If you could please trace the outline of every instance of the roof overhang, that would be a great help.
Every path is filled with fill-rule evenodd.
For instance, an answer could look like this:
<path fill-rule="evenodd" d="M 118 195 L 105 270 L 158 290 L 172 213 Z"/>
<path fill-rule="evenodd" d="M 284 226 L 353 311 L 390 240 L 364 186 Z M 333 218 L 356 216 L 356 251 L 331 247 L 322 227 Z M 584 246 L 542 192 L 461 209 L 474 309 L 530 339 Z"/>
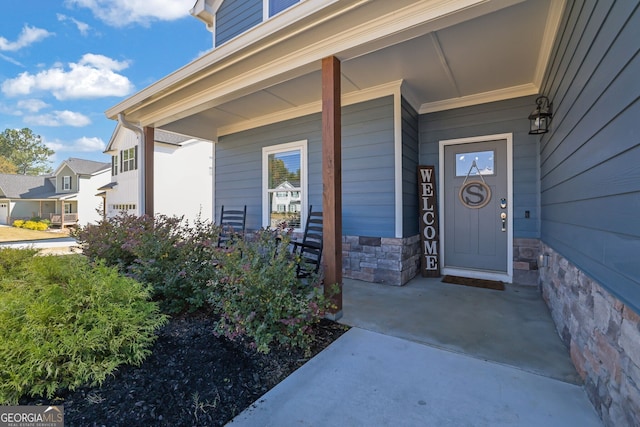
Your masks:
<path fill-rule="evenodd" d="M 104 190 L 108 190 L 113 188 L 118 185 L 118 182 L 111 182 L 107 184 L 98 188 L 97 190 L 99 191 Z"/>
<path fill-rule="evenodd" d="M 197 0 L 194 6 L 190 11 L 190 14 L 196 18 L 201 21 L 209 28 L 213 28 L 215 21 L 215 16 L 217 12 L 223 1 L 224 0 Z"/>
<path fill-rule="evenodd" d="M 564 9 L 565 0 L 437 0 L 423 1 L 349 0 L 333 1 L 307 0 L 217 48 L 108 110 L 105 114 L 113 120 L 122 112 L 128 121 L 206 139 L 248 128 L 320 110 L 321 89 L 320 70 L 321 58 L 335 56 L 342 61 L 342 91 L 344 103 L 378 94 L 381 88 L 397 87 L 418 112 L 425 113 L 538 93 Z"/>

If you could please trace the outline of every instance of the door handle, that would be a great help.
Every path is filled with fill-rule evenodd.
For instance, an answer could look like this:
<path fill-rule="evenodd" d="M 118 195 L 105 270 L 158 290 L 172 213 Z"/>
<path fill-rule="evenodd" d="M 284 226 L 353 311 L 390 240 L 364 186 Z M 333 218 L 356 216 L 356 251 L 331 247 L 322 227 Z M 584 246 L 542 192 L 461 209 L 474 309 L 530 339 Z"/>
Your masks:
<path fill-rule="evenodd" d="M 501 231 L 504 232 L 506 231 L 506 222 L 507 214 L 504 212 L 503 211 L 500 215 L 501 220 L 502 224 L 502 226 Z"/>

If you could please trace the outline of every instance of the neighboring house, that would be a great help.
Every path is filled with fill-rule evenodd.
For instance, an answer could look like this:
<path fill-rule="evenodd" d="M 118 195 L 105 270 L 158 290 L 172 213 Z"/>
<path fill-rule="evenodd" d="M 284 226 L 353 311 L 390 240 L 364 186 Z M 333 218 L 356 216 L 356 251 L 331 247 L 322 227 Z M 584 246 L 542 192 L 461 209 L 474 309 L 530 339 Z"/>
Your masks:
<path fill-rule="evenodd" d="M 198 217 L 205 219 L 212 220 L 212 142 L 193 138 L 171 132 L 156 131 L 155 135 L 154 154 L 154 162 L 156 166 L 154 177 L 155 213 L 171 216 L 183 216 L 188 220 L 193 221 Z M 105 198 L 106 216 L 112 217 L 124 212 L 141 216 L 141 177 L 139 140 L 135 132 L 118 124 L 104 153 L 112 155 L 111 174 L 111 181 L 100 189 Z"/>
<path fill-rule="evenodd" d="M 638 217 L 640 194 L 640 54 L 640 12 L 637 1 L 543 0 L 320 1 L 198 0 L 192 11 L 214 35 L 214 50 L 106 111 L 109 118 L 139 125 L 149 136 L 163 129 L 214 141 L 214 207 L 247 205 L 247 227 L 254 229 L 271 224 L 270 194 L 280 182 L 271 179 L 269 165 L 283 154 L 296 159 L 287 165 L 288 173 L 300 169 L 301 216 L 304 221 L 309 205 L 323 207 L 325 222 L 325 283 L 340 282 L 342 276 L 400 285 L 417 275 L 422 249 L 438 253 L 442 273 L 539 285 L 594 405 L 607 425 L 639 425 L 638 406 L 640 399 L 640 224 Z M 553 104 L 550 132 L 530 136 L 528 118 L 539 95 L 546 95 Z M 434 165 L 438 206 L 418 200 L 431 187 L 418 187 L 417 166 Z M 439 237 L 440 244 L 421 245 L 422 218 L 433 224 L 427 235 Z M 469 159 L 482 159 L 482 170 L 492 174 L 473 173 Z M 475 197 L 489 203 L 467 203 Z M 421 217 L 419 209 L 434 209 Z"/>
<path fill-rule="evenodd" d="M 97 190 L 109 181 L 110 164 L 74 158 L 70 158 L 62 162 L 52 175 L 42 176 L 32 176 L 12 174 L 0 174 L 0 224 L 11 225 L 15 219 L 29 219 L 35 217 L 51 220 L 53 226 L 85 225 L 89 223 L 94 223 L 101 219 L 102 206 L 100 199 L 96 196 Z"/>
<path fill-rule="evenodd" d="M 290 226 L 299 228 L 300 226 L 302 208 L 301 207 L 301 192 L 299 186 L 287 181 L 285 181 L 280 184 L 275 186 L 271 194 L 270 215 L 270 226 L 275 229 L 280 223 L 285 222 Z"/>

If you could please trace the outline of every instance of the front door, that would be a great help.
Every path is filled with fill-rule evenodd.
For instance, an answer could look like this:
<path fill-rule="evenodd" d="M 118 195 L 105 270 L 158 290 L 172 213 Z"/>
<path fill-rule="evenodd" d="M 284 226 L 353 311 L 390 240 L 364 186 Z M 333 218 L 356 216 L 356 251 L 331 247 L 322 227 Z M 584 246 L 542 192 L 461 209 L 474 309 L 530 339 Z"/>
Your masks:
<path fill-rule="evenodd" d="M 8 224 L 9 206 L 8 202 L 0 202 L 0 224 L 4 225 Z"/>
<path fill-rule="evenodd" d="M 441 218 L 443 266 L 442 273 L 461 276 L 506 281 L 510 283 L 512 279 L 512 186 L 511 158 L 512 138 L 511 134 L 487 136 L 444 141 L 440 141 L 441 189 L 440 194 L 443 195 Z"/>

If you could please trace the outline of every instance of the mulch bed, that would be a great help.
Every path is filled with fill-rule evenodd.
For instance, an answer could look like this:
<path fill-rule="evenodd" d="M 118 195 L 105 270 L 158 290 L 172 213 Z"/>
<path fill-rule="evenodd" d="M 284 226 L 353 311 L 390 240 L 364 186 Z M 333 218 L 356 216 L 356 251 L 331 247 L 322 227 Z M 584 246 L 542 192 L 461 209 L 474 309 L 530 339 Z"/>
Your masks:
<path fill-rule="evenodd" d="M 238 343 L 231 342 L 224 338 L 216 338 L 213 334 L 214 319 L 205 312 L 173 319 L 159 331 L 159 336 L 153 348 L 153 352 L 139 367 L 123 366 L 99 387 L 78 389 L 72 392 L 65 392 L 53 399 L 22 399 L 20 405 L 64 405 L 66 426 L 222 426 L 308 360 L 302 352 L 278 348 L 266 355 L 257 353 Z M 315 328 L 317 338 L 313 347 L 314 356 L 346 331 L 346 327 L 323 319 Z"/>

